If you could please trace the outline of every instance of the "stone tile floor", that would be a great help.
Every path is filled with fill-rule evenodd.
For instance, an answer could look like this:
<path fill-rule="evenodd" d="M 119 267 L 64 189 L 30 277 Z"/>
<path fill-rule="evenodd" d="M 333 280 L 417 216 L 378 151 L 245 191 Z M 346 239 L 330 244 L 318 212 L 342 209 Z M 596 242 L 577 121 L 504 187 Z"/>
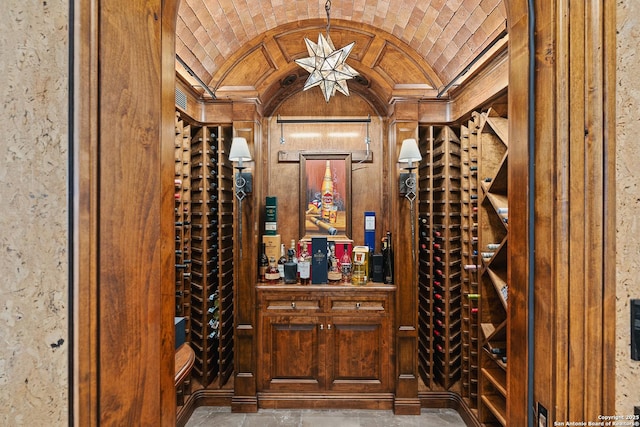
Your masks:
<path fill-rule="evenodd" d="M 230 407 L 198 407 L 187 422 L 186 427 L 272 427 L 278 426 L 291 427 L 461 427 L 466 426 L 459 414 L 453 409 L 422 409 L 420 416 L 395 416 L 392 411 L 376 410 L 321 410 L 313 409 L 291 410 L 282 410 L 262 409 L 255 413 L 246 414 L 240 413 L 231 413 Z"/>

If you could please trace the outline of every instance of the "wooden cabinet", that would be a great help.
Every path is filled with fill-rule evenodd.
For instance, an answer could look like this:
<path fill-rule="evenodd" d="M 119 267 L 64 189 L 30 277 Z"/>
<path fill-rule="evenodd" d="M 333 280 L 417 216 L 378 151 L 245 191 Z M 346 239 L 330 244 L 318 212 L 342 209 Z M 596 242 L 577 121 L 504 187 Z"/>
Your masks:
<path fill-rule="evenodd" d="M 287 392 L 358 393 L 389 392 L 393 391 L 393 352 L 392 337 L 394 286 L 383 285 L 351 286 L 308 286 L 258 285 L 259 342 L 258 347 L 258 387 L 260 392 Z"/>

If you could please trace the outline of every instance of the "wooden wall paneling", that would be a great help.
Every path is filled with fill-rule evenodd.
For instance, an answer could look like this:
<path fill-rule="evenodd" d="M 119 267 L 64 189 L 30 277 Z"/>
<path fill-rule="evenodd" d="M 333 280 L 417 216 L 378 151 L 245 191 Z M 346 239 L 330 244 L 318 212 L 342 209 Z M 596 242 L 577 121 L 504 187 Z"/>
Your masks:
<path fill-rule="evenodd" d="M 450 115 L 449 120 L 456 120 L 473 110 L 478 109 L 495 99 L 504 95 L 509 85 L 509 54 L 506 43 L 484 66 L 469 79 L 458 87 L 451 90 Z"/>
<path fill-rule="evenodd" d="M 417 245 L 414 235 L 414 242 L 409 238 L 400 240 L 395 246 L 395 254 L 396 270 L 395 279 L 398 290 L 396 298 L 396 394 L 394 408 L 395 414 L 420 414 L 420 403 L 418 397 L 418 332 L 417 328 L 418 314 L 417 270 Z M 399 195 L 398 188 L 398 178 L 402 171 L 397 161 L 402 141 L 407 138 L 418 139 L 417 104 L 411 103 L 395 109 L 398 115 L 391 118 L 389 129 L 389 138 L 390 154 L 388 162 L 394 173 L 394 183 L 391 187 L 392 212 L 395 224 L 392 232 L 397 236 L 411 236 L 411 218 L 409 201 Z M 414 202 L 415 214 L 413 219 L 415 230 L 417 230 L 417 207 Z M 414 121 L 406 120 L 413 115 Z"/>
<path fill-rule="evenodd" d="M 74 325 L 85 325 L 73 327 L 73 415 L 74 425 L 94 427 L 100 423 L 98 380 L 100 375 L 99 358 L 99 337 L 97 331 L 100 323 L 97 294 L 100 281 L 98 247 L 99 206 L 98 201 L 99 165 L 99 128 L 101 110 L 99 105 L 98 56 L 100 44 L 97 0 L 74 2 L 75 13 L 74 17 L 75 36 L 72 41 L 74 58 L 73 83 L 73 114 L 74 126 L 73 133 L 74 183 L 73 218 L 73 264 L 73 315 Z"/>
<path fill-rule="evenodd" d="M 309 91 L 298 94 L 283 102 L 274 116 L 264 120 L 268 135 L 265 146 L 265 169 L 262 174 L 265 180 L 265 196 L 276 196 L 278 200 L 278 229 L 282 242 L 288 246 L 291 239 L 299 239 L 299 160 L 299 153 L 352 153 L 352 191 L 351 196 L 352 218 L 352 240 L 358 245 L 364 242 L 364 211 L 376 212 L 376 234 L 378 242 L 389 228 L 387 203 L 389 199 L 385 194 L 385 184 L 388 180 L 388 167 L 385 163 L 385 137 L 383 133 L 387 122 L 378 117 L 367 102 L 355 94 L 349 97 L 336 97 L 327 105 L 319 91 Z M 367 130 L 366 123 L 295 123 L 277 124 L 277 118 L 287 119 L 348 118 L 366 118 L 370 115 L 372 120 L 369 125 L 370 155 L 366 156 L 365 138 Z M 282 135 L 285 140 L 284 144 L 279 143 Z"/>
<path fill-rule="evenodd" d="M 603 71 L 602 92 L 600 101 L 603 105 L 602 126 L 603 146 L 603 192 L 604 200 L 603 205 L 604 225 L 603 234 L 604 238 L 603 251 L 604 264 L 603 269 L 603 296 L 602 307 L 604 315 L 603 335 L 605 339 L 603 350 L 603 372 L 610 373 L 616 370 L 615 342 L 617 337 L 615 321 L 607 320 L 616 317 L 610 314 L 616 311 L 616 258 L 609 255 L 617 253 L 616 244 L 617 223 L 616 202 L 616 153 L 617 149 L 616 134 L 616 75 L 617 53 L 616 4 L 612 2 L 603 2 L 601 10 L 603 15 L 602 32 L 602 56 L 595 60 L 604 65 Z M 616 413 L 616 382 L 609 378 L 603 382 L 603 392 L 602 413 Z M 593 102 L 598 102 L 597 97 Z"/>
<path fill-rule="evenodd" d="M 172 229 L 173 218 L 170 213 L 175 204 L 171 195 L 174 191 L 174 175 L 171 165 L 174 165 L 175 121 L 175 75 L 174 71 L 175 45 L 175 25 L 177 18 L 179 2 L 175 1 L 164 1 L 159 3 L 154 3 L 154 8 L 160 11 L 161 34 L 160 61 L 160 70 L 161 112 L 159 125 L 155 124 L 161 130 L 159 139 L 161 155 L 160 167 L 161 183 L 159 194 L 161 199 L 160 207 L 161 249 L 161 278 L 159 286 L 161 295 L 160 336 L 159 340 L 160 366 L 155 367 L 154 374 L 160 377 L 160 408 L 152 408 L 161 419 L 153 422 L 161 426 L 174 426 L 176 422 L 175 365 L 175 306 L 174 270 L 175 256 Z"/>
<path fill-rule="evenodd" d="M 242 216 L 238 215 L 238 200 L 234 198 L 234 210 L 235 214 L 234 233 L 234 248 L 234 296 L 235 328 L 234 359 L 234 394 L 232 398 L 231 408 L 233 412 L 257 412 L 258 404 L 256 391 L 257 381 L 256 365 L 257 361 L 256 350 L 257 346 L 256 301 L 255 285 L 257 277 L 257 268 L 259 233 L 260 208 L 264 195 L 265 182 L 259 171 L 264 169 L 265 156 L 261 137 L 262 133 L 255 116 L 256 112 L 243 109 L 244 113 L 238 112 L 238 121 L 234 122 L 234 136 L 246 137 L 253 160 L 247 164 L 253 174 L 253 192 L 242 201 Z M 242 237 L 239 241 L 239 228 L 241 220 Z"/>
<path fill-rule="evenodd" d="M 190 239 L 191 229 L 191 133 L 189 124 L 185 123 L 178 112 L 176 111 L 174 159 L 174 169 L 175 191 L 174 201 L 175 239 L 175 317 L 184 317 L 185 341 L 191 343 L 191 307 L 192 303 L 191 296 L 191 243 Z M 183 406 L 186 395 L 190 394 L 191 378 L 188 373 L 183 382 L 176 387 L 177 406 Z"/>
<path fill-rule="evenodd" d="M 606 250 L 613 249 L 614 233 L 610 232 L 614 215 L 610 191 L 614 179 L 609 170 L 615 146 L 610 129 L 612 125 L 613 74 L 601 65 L 615 50 L 614 15 L 604 1 L 583 2 L 567 1 L 555 6 L 536 5 L 537 21 L 546 23 L 536 33 L 537 58 L 536 93 L 536 197 L 535 201 L 536 291 L 536 341 L 542 344 L 535 348 L 536 373 L 552 379 L 550 383 L 535 384 L 535 400 L 548 406 L 550 419 L 592 421 L 600 414 L 613 412 L 613 394 L 609 376 L 615 340 L 612 300 L 615 272 L 605 259 Z M 545 325 L 551 325 L 549 332 L 544 330 Z M 545 342 L 554 343 L 546 349 Z"/>
<path fill-rule="evenodd" d="M 509 343 L 507 351 L 508 366 L 507 379 L 507 425 L 527 425 L 530 412 L 528 398 L 529 381 L 525 374 L 528 368 L 528 360 L 533 350 L 529 348 L 527 340 L 528 317 L 523 313 L 528 313 L 529 297 L 529 287 L 534 285 L 529 282 L 529 221 L 528 214 L 533 207 L 528 203 L 529 191 L 529 167 L 530 161 L 528 145 L 529 86 L 529 2 L 522 0 L 505 1 L 509 39 L 509 77 L 508 100 L 509 136 L 509 167 L 508 174 L 509 188 L 518 190 L 509 192 L 508 202 L 511 213 L 509 220 L 508 271 L 509 295 L 507 339 Z M 550 20 L 540 16 L 536 10 L 536 28 L 538 32 L 549 24 Z M 546 329 L 546 336 L 541 340 L 536 339 L 536 346 L 542 346 L 553 339 L 553 329 Z M 537 102 L 553 102 L 551 91 L 542 90 Z M 540 51 L 539 58 L 544 58 L 543 52 L 552 45 L 535 40 Z M 549 158 L 541 157 L 536 164 L 536 168 L 549 164 Z M 536 233 L 551 241 L 554 235 L 536 229 Z M 547 353 L 539 357 L 550 362 L 553 358 L 552 353 Z M 544 251 L 536 250 L 536 257 L 545 256 Z M 549 283 L 541 283 L 543 288 L 549 289 Z M 536 375 L 536 378 L 548 378 L 551 376 Z M 551 180 L 545 180 L 541 185 L 546 185 Z M 553 264 L 549 263 L 544 267 L 548 268 Z M 535 380 L 534 384 L 544 383 Z M 550 135 L 548 142 L 554 139 Z"/>
<path fill-rule="evenodd" d="M 108 425 L 144 424 L 169 425 L 175 424 L 175 392 L 173 384 L 174 355 L 173 322 L 175 296 L 174 287 L 173 212 L 172 194 L 174 189 L 172 165 L 174 138 L 173 84 L 174 74 L 163 74 L 163 47 L 170 53 L 173 37 L 169 32 L 175 21 L 175 4 L 162 6 L 160 1 L 116 1 L 101 10 L 99 24 L 101 45 L 99 67 L 99 164 L 98 203 L 100 214 L 98 228 L 98 253 L 99 373 L 98 397 L 100 404 L 99 424 Z M 126 70 L 120 65 L 124 62 L 130 66 Z"/>

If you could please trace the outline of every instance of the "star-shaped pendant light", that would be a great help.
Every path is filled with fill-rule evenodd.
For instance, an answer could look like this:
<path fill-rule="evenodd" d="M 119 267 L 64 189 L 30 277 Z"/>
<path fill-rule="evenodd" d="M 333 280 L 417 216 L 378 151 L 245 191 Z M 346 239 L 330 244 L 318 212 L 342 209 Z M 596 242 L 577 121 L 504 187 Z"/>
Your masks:
<path fill-rule="evenodd" d="M 310 75 L 305 83 L 303 90 L 306 90 L 316 86 L 320 86 L 323 92 L 326 102 L 338 91 L 349 97 L 349 91 L 346 80 L 351 79 L 360 74 L 345 62 L 355 44 L 355 41 L 340 49 L 336 49 L 329 35 L 330 23 L 330 0 L 328 0 L 325 6 L 328 21 L 326 38 L 321 34 L 319 34 L 317 44 L 305 38 L 306 47 L 310 56 L 306 58 L 295 60 L 295 62 L 310 73 Z"/>

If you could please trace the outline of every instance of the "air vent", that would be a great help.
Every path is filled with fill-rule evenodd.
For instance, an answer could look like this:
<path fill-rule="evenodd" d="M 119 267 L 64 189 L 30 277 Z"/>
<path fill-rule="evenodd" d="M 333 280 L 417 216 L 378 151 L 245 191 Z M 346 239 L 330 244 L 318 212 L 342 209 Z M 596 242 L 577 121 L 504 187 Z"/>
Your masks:
<path fill-rule="evenodd" d="M 360 84 L 364 86 L 368 86 L 369 85 L 369 81 L 364 76 L 360 75 L 356 75 L 354 78 L 355 81 Z"/>
<path fill-rule="evenodd" d="M 297 75 L 295 74 L 291 74 L 287 76 L 281 81 L 281 86 L 284 87 L 289 86 L 294 83 L 297 79 Z"/>
<path fill-rule="evenodd" d="M 184 110 L 186 110 L 187 104 L 187 99 L 186 94 L 177 88 L 175 90 L 175 102 L 176 106 Z"/>

